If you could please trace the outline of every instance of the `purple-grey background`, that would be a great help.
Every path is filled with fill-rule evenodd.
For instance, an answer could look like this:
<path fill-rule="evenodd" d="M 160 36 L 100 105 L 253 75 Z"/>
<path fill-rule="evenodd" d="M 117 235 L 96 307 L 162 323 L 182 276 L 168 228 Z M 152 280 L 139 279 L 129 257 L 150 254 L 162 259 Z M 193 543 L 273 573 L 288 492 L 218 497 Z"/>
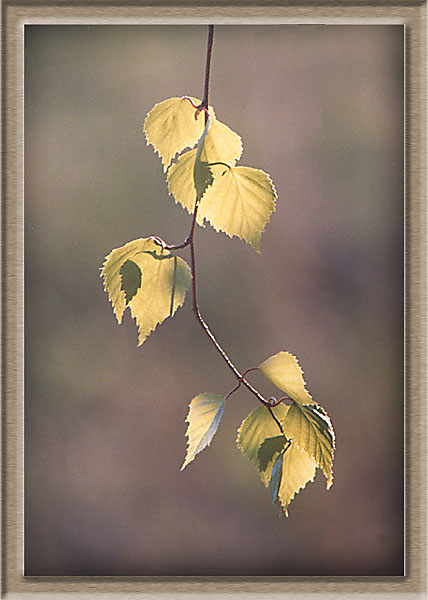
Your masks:
<path fill-rule="evenodd" d="M 183 240 L 190 225 L 189 215 L 169 197 L 160 161 L 142 135 L 143 118 L 156 102 L 178 95 L 202 96 L 207 32 L 206 26 L 32 26 L 25 27 L 25 256 L 26 272 L 25 573 L 31 575 L 403 575 L 403 30 L 402 26 L 216 26 L 209 99 L 219 118 L 242 136 L 245 150 L 240 163 L 269 172 L 278 190 L 278 207 L 263 235 L 261 257 L 243 242 L 201 227 L 196 232 L 199 296 L 202 313 L 238 367 L 245 369 L 284 349 L 299 357 L 311 395 L 328 410 L 336 430 L 335 485 L 327 492 L 322 474 L 292 501 L 289 518 L 280 517 L 254 467 L 235 447 L 236 428 L 257 403 L 244 389 L 231 397 L 213 443 L 183 472 L 179 471 L 186 450 L 185 420 L 188 402 L 200 392 L 225 393 L 235 385 L 233 377 L 192 316 L 190 300 L 138 349 L 135 323 L 127 316 L 120 327 L 116 322 L 99 277 L 99 268 L 109 250 L 135 238 L 156 234 L 173 243 Z M 261 377 L 251 379 L 262 391 L 267 389 Z"/>

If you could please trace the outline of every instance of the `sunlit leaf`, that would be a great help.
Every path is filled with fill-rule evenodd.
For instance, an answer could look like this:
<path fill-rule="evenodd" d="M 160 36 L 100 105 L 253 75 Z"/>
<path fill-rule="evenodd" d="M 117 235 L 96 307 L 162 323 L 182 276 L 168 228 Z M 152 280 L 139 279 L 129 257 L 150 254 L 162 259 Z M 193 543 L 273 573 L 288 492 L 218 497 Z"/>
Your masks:
<path fill-rule="evenodd" d="M 242 154 L 243 149 L 241 137 L 237 133 L 232 130 L 225 124 L 215 118 L 212 118 L 210 127 L 207 133 L 201 152 L 200 159 L 208 163 L 222 162 L 232 166 L 238 161 Z"/>
<path fill-rule="evenodd" d="M 264 376 L 296 402 L 302 405 L 316 405 L 311 396 L 305 387 L 305 382 L 303 378 L 303 372 L 295 356 L 289 353 L 283 351 L 266 359 L 258 368 L 262 372 Z"/>
<path fill-rule="evenodd" d="M 126 261 L 131 259 L 136 253 L 146 246 L 147 239 L 138 239 L 129 242 L 123 246 L 112 250 L 106 258 L 101 271 L 101 275 L 103 278 L 104 288 L 107 293 L 112 304 L 113 310 L 119 325 L 122 321 L 124 311 L 127 306 L 126 294 L 122 287 L 122 278 L 120 272 L 122 266 Z"/>
<path fill-rule="evenodd" d="M 138 345 L 142 344 L 150 333 L 166 318 L 174 315 L 175 311 L 183 304 L 191 279 L 190 269 L 185 261 L 173 255 L 149 238 L 141 238 L 128 243 L 123 246 L 112 251 L 106 258 L 101 271 L 104 282 L 104 287 L 112 304 L 114 313 L 119 323 L 121 323 L 124 311 L 128 307 L 136 321 L 139 333 Z"/>
<path fill-rule="evenodd" d="M 208 117 L 203 134 L 198 142 L 193 170 L 193 176 L 194 186 L 196 193 L 196 202 L 199 202 L 203 196 L 206 190 L 214 181 L 211 169 L 207 161 L 201 159 L 201 155 L 204 150 L 205 143 L 209 132 L 211 128 L 211 117 Z"/>
<path fill-rule="evenodd" d="M 198 223 L 207 220 L 218 231 L 222 231 L 231 237 L 236 236 L 250 244 L 259 253 L 261 235 L 275 208 L 276 192 L 273 184 L 269 176 L 261 170 L 248 167 L 235 166 L 228 169 L 224 169 L 223 173 L 217 176 L 212 186 L 207 189 L 201 201 L 198 214 Z"/>
<path fill-rule="evenodd" d="M 196 160 L 195 162 L 193 174 L 194 178 L 194 186 L 196 190 L 196 194 L 198 201 L 202 198 L 207 188 L 212 184 L 214 180 L 213 175 L 211 169 L 207 163 L 202 161 Z"/>
<path fill-rule="evenodd" d="M 175 155 L 187 147 L 193 147 L 201 136 L 204 129 L 204 111 L 200 113 L 195 120 L 195 109 L 188 99 L 179 97 L 166 100 L 155 105 L 146 116 L 144 127 L 144 131 L 147 143 L 152 145 L 161 158 L 165 172 Z M 194 104 L 199 106 L 200 100 L 192 98 Z M 212 108 L 210 107 L 211 114 L 213 114 Z"/>
<path fill-rule="evenodd" d="M 252 411 L 242 422 L 238 432 L 237 443 L 243 454 L 259 466 L 259 450 L 261 446 L 267 438 L 277 437 L 281 432 L 277 424 L 271 415 L 267 407 L 261 406 Z M 288 407 L 283 404 L 281 404 L 272 409 L 277 419 L 281 421 L 287 413 Z"/>
<path fill-rule="evenodd" d="M 188 426 L 186 434 L 188 438 L 188 446 L 186 456 L 181 469 L 182 471 L 196 456 L 200 452 L 210 444 L 218 428 L 223 413 L 225 401 L 224 397 L 214 394 L 205 393 L 197 396 L 192 400 L 189 406 L 189 412 L 186 419 Z"/>
<path fill-rule="evenodd" d="M 193 173 L 196 155 L 196 149 L 183 153 L 173 165 L 169 169 L 167 177 L 168 188 L 170 193 L 174 198 L 176 202 L 180 203 L 189 213 L 193 213 L 196 200 L 196 192 Z"/>
<path fill-rule="evenodd" d="M 288 506 L 298 492 L 305 487 L 308 482 L 314 480 L 316 472 L 316 464 L 313 458 L 308 455 L 305 451 L 301 450 L 293 443 L 284 451 L 282 463 L 282 475 L 278 493 L 279 500 L 284 509 L 286 516 L 288 516 Z"/>
<path fill-rule="evenodd" d="M 242 144 L 240 136 L 215 118 L 211 118 L 209 127 L 205 137 L 200 143 L 201 147 L 197 162 L 196 159 L 197 149 L 183 153 L 178 159 L 176 163 L 171 166 L 168 172 L 167 180 L 169 191 L 176 201 L 192 214 L 194 211 L 197 190 L 199 199 L 203 197 L 206 190 L 213 182 L 213 175 L 224 172 L 227 166 L 217 165 L 209 166 L 210 164 L 220 162 L 233 166 L 242 154 Z"/>
<path fill-rule="evenodd" d="M 305 450 L 315 461 L 318 466 L 320 466 L 327 480 L 327 490 L 333 483 L 333 472 L 332 467 L 335 445 L 335 434 L 329 417 L 321 407 L 313 406 L 305 406 L 295 403 L 289 410 L 286 416 L 281 421 L 285 433 L 301 450 Z"/>
<path fill-rule="evenodd" d="M 244 420 L 239 428 L 237 442 L 242 452 L 258 466 L 260 476 L 265 486 L 270 488 L 274 503 L 278 498 L 286 515 L 288 506 L 297 492 L 305 486 L 307 482 L 314 479 L 316 471 L 316 462 L 308 453 L 300 449 L 292 442 L 286 441 L 282 435 L 276 423 L 265 406 L 261 406 L 250 413 Z M 290 407 L 280 404 L 272 409 L 281 423 L 285 422 Z"/>

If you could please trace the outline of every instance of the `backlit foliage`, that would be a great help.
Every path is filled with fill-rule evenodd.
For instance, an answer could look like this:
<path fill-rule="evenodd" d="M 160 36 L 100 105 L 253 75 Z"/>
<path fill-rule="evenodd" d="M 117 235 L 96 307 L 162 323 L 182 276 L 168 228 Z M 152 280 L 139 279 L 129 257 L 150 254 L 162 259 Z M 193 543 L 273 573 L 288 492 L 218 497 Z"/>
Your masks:
<path fill-rule="evenodd" d="M 168 189 L 174 200 L 192 214 L 196 211 L 196 223 L 203 226 L 208 223 L 216 230 L 242 239 L 260 253 L 260 238 L 275 208 L 277 194 L 270 176 L 261 170 L 236 164 L 243 151 L 241 137 L 216 118 L 212 107 L 205 109 L 197 99 L 190 97 L 168 99 L 159 103 L 147 114 L 144 126 L 146 140 L 160 156 L 165 171 Z M 265 400 L 259 395 L 262 405 L 251 411 L 238 428 L 237 444 L 243 454 L 255 464 L 262 482 L 270 491 L 273 502 L 281 507 L 287 516 L 290 501 L 314 478 L 319 467 L 326 478 L 328 489 L 332 485 L 335 436 L 332 424 L 326 412 L 312 397 L 306 388 L 302 370 L 296 358 L 290 352 L 282 351 L 266 359 L 256 370 L 277 387 L 283 397 Z M 106 258 L 100 273 L 119 324 L 127 307 L 138 326 L 138 345 L 142 344 L 151 332 L 182 305 L 194 274 L 185 261 L 175 255 L 174 251 L 189 245 L 189 241 L 174 247 L 154 236 L 135 240 L 115 249 Z M 237 387 L 227 394 L 201 393 L 191 400 L 187 417 L 187 450 L 182 469 L 189 465 L 201 451 L 211 444 L 230 396 L 244 380 L 240 375 Z"/>

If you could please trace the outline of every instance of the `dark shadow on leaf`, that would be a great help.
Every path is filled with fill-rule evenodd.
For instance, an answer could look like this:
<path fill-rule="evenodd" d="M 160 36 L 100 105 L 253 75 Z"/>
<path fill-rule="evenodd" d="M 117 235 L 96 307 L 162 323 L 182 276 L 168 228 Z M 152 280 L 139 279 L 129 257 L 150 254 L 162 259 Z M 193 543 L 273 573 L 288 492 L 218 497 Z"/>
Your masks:
<path fill-rule="evenodd" d="M 125 292 L 126 304 L 130 302 L 137 292 L 141 285 L 142 276 L 140 268 L 131 260 L 126 260 L 123 264 L 120 269 L 121 285 L 121 289 Z"/>
<path fill-rule="evenodd" d="M 287 439 L 283 436 L 275 436 L 277 437 L 266 438 L 260 447 L 258 453 L 259 467 L 260 471 L 265 471 L 268 465 L 276 454 L 282 450 L 287 441 Z"/>

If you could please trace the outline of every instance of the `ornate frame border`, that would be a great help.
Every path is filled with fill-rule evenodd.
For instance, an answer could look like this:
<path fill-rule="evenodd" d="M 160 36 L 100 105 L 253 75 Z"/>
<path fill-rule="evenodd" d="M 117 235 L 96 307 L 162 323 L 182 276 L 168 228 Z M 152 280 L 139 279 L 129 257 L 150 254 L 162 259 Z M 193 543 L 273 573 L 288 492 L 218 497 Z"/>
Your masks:
<path fill-rule="evenodd" d="M 252 593 L 269 598 L 304 598 L 313 594 L 327 598 L 357 593 L 378 598 L 404 597 L 427 598 L 427 592 L 427 223 L 427 1 L 386 0 L 292 1 L 207 0 L 203 3 L 191 0 L 162 0 L 156 4 L 148 0 L 2 0 L 2 127 L 3 134 L 2 273 L 2 510 L 2 598 L 59 598 L 71 593 L 76 598 L 91 597 L 111 600 L 135 596 L 142 598 L 228 597 L 237 599 Z M 175 23 L 301 23 L 404 24 L 406 28 L 406 173 L 405 182 L 406 204 L 405 222 L 406 308 L 405 338 L 406 376 L 406 577 L 276 577 L 182 578 L 134 577 L 23 577 L 23 570 L 23 391 L 24 375 L 23 348 L 24 342 L 23 261 L 23 36 L 25 23 L 71 23 Z"/>

